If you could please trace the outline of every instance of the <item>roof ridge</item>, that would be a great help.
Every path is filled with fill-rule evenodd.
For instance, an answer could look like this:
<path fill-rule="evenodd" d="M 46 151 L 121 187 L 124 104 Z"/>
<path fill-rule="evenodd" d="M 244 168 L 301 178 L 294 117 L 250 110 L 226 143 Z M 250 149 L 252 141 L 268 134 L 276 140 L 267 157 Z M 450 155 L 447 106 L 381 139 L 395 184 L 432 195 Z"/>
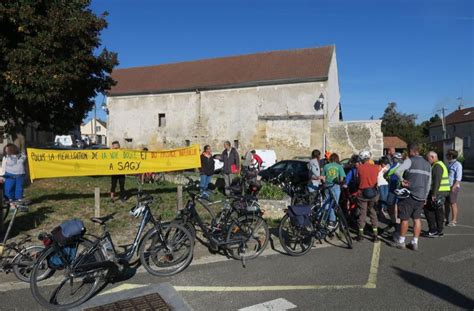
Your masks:
<path fill-rule="evenodd" d="M 179 61 L 175 62 L 152 65 L 136 66 L 132 67 L 120 68 L 114 69 L 114 71 L 136 69 L 151 69 L 156 67 L 181 64 L 194 63 L 199 63 L 214 60 L 219 60 L 244 57 L 258 55 L 277 53 L 290 52 L 301 52 L 311 50 L 323 49 L 328 48 L 332 48 L 332 53 L 334 53 L 335 48 L 335 44 L 330 44 L 332 45 L 327 45 L 315 47 L 299 48 L 290 49 L 286 50 L 278 50 L 264 51 L 252 53 L 244 54 L 223 56 L 206 58 L 193 60 Z"/>

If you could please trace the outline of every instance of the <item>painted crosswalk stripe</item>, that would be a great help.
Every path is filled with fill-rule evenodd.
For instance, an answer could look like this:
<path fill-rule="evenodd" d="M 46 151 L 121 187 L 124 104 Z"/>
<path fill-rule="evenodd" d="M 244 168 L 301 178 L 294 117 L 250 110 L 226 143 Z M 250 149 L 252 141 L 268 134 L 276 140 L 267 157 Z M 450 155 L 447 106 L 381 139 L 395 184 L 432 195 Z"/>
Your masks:
<path fill-rule="evenodd" d="M 287 300 L 282 298 L 277 299 L 258 304 L 244 308 L 237 310 L 240 311 L 281 311 L 293 309 L 297 307 L 297 306 Z"/>

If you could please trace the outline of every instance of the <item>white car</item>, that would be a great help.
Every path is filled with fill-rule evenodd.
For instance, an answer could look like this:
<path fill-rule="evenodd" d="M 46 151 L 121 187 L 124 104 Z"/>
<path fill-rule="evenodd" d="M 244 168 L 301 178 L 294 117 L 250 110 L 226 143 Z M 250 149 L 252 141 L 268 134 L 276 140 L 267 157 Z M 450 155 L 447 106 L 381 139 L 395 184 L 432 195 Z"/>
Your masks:
<path fill-rule="evenodd" d="M 255 149 L 257 155 L 261 157 L 263 161 L 260 170 L 263 170 L 273 165 L 277 162 L 276 154 L 274 150 L 262 149 Z M 247 162 L 243 164 L 248 166 L 248 163 L 246 163 L 252 159 L 251 155 L 251 151 L 248 151 L 245 156 L 245 161 Z"/>

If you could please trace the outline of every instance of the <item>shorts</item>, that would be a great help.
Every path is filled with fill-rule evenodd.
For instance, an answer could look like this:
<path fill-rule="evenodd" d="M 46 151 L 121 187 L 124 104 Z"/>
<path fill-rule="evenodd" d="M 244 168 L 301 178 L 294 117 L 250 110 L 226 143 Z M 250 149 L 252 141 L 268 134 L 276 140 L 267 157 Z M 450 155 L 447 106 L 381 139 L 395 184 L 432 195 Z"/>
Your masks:
<path fill-rule="evenodd" d="M 448 198 L 449 203 L 452 204 L 457 203 L 458 195 L 458 194 L 460 190 L 460 188 L 455 188 L 455 190 L 451 190 Z"/>
<path fill-rule="evenodd" d="M 418 201 L 410 197 L 405 199 L 399 200 L 398 204 L 398 208 L 399 212 L 398 215 L 401 220 L 407 220 L 411 218 L 414 219 L 421 219 L 421 215 L 423 210 L 424 205 L 424 201 Z"/>

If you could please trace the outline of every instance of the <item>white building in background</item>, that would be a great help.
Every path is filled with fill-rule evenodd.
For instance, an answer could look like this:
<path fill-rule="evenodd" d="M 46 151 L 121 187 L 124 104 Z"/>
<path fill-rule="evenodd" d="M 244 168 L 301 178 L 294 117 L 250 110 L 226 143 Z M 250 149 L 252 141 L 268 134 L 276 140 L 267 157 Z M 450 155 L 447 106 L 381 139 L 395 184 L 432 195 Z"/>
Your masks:
<path fill-rule="evenodd" d="M 87 122 L 80 127 L 81 137 L 87 137 L 91 143 L 96 144 L 102 144 L 107 145 L 107 123 L 102 120 L 93 118 Z"/>
<path fill-rule="evenodd" d="M 382 154 L 383 145 L 379 121 L 354 124 L 342 124 L 341 120 L 339 84 L 335 45 L 325 47 L 271 52 L 144 67 L 113 70 L 112 76 L 117 83 L 108 94 L 107 103 L 109 114 L 108 136 L 110 141 L 119 140 L 125 148 L 139 148 L 146 146 L 151 149 L 169 148 L 197 143 L 201 145 L 210 144 L 216 151 L 222 149 L 223 141 L 228 140 L 241 151 L 252 149 L 274 149 L 279 159 L 310 154 L 313 149 L 344 148 L 344 152 L 349 153 L 356 148 L 371 148 L 374 154 Z M 350 135 L 358 138 L 352 141 Z M 331 131 L 331 126 L 337 126 Z"/>

